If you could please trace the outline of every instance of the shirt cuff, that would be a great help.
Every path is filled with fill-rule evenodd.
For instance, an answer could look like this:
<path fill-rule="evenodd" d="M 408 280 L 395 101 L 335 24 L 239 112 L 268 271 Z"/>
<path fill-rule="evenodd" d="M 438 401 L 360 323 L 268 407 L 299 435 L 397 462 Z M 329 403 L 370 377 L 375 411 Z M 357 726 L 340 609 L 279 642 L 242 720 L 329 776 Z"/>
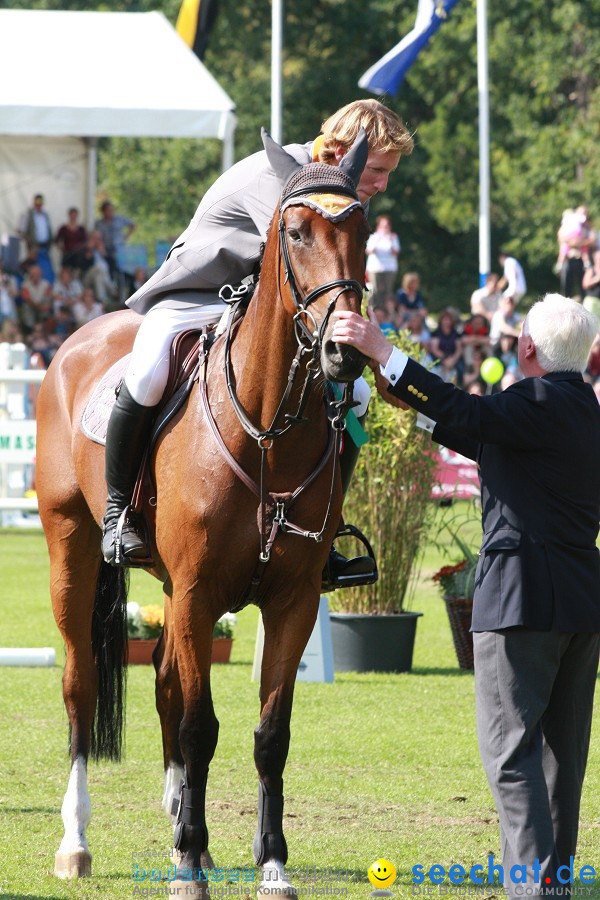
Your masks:
<path fill-rule="evenodd" d="M 418 411 L 416 421 L 416 426 L 425 430 L 432 433 L 436 425 L 436 421 L 430 418 L 419 412 Z"/>
<path fill-rule="evenodd" d="M 403 373 L 409 357 L 397 348 L 393 346 L 392 352 L 385 366 L 380 365 L 380 372 L 388 381 L 393 386 L 397 384 Z"/>

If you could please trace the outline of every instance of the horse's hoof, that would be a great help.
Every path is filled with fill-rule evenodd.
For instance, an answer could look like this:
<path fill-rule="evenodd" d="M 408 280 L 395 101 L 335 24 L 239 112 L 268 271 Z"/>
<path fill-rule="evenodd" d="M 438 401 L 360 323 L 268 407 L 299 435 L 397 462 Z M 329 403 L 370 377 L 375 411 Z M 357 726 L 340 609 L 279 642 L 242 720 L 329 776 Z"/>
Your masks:
<path fill-rule="evenodd" d="M 91 868 L 91 854 L 86 851 L 82 850 L 77 852 L 65 853 L 57 852 L 55 856 L 55 867 L 54 872 L 55 876 L 62 879 L 84 877 L 90 877 L 92 873 Z"/>
<path fill-rule="evenodd" d="M 178 898 L 178 900 L 210 900 L 210 896 L 207 882 L 202 882 L 176 879 L 176 880 L 169 882 L 169 897 Z"/>

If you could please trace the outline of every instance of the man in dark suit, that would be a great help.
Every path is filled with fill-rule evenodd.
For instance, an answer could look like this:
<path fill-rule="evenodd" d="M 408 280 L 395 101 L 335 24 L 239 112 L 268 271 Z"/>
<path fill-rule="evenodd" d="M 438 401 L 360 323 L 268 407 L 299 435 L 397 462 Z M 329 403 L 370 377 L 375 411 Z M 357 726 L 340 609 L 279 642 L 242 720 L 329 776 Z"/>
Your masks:
<path fill-rule="evenodd" d="M 473 618 L 477 722 L 480 752 L 499 814 L 505 886 L 511 898 L 522 895 L 526 883 L 535 896 L 566 881 L 576 846 L 581 792 L 587 758 L 600 645 L 600 556 L 596 547 L 600 513 L 600 407 L 591 386 L 582 381 L 582 374 L 599 322 L 577 303 L 554 293 L 534 305 L 527 315 L 518 344 L 519 366 L 526 377 L 498 395 L 472 396 L 446 383 L 389 344 L 378 328 L 355 314 L 336 312 L 332 340 L 352 344 L 379 364 L 378 387 L 384 399 L 403 407 L 412 406 L 435 440 L 479 462 L 481 476 L 483 540 L 476 577 Z"/>

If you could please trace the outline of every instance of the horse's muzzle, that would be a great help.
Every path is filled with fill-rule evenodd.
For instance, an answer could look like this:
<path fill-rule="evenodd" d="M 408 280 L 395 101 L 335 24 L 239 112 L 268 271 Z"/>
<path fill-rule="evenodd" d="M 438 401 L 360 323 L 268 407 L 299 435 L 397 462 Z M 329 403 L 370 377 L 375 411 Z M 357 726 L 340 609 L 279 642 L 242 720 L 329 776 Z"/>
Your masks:
<path fill-rule="evenodd" d="M 352 381 L 361 376 L 364 369 L 369 359 L 357 349 L 349 345 L 336 343 L 330 340 L 326 340 L 323 345 L 321 353 L 321 364 L 324 375 L 327 379 L 344 383 Z"/>

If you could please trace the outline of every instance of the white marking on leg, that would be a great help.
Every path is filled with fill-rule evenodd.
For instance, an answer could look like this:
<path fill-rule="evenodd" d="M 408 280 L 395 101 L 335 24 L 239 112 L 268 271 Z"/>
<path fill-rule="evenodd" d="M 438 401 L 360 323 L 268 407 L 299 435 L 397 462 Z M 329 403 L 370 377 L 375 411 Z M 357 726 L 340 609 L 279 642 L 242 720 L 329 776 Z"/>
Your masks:
<path fill-rule="evenodd" d="M 81 852 L 89 853 L 86 830 L 91 818 L 91 802 L 87 787 L 87 777 L 86 762 L 82 756 L 78 756 L 72 766 L 67 789 L 64 798 L 61 811 L 65 832 L 59 848 L 58 854 L 67 854 Z"/>
<path fill-rule="evenodd" d="M 163 793 L 162 805 L 166 814 L 171 817 L 174 825 L 175 818 L 171 812 L 173 798 L 180 798 L 180 783 L 184 776 L 184 771 L 183 767 L 176 763 L 170 762 L 168 767 L 165 771 L 164 794 Z"/>
<path fill-rule="evenodd" d="M 271 894 L 295 895 L 295 890 L 285 874 L 283 863 L 275 859 L 271 859 L 264 864 L 262 868 L 262 880 L 258 890 L 268 889 Z"/>

